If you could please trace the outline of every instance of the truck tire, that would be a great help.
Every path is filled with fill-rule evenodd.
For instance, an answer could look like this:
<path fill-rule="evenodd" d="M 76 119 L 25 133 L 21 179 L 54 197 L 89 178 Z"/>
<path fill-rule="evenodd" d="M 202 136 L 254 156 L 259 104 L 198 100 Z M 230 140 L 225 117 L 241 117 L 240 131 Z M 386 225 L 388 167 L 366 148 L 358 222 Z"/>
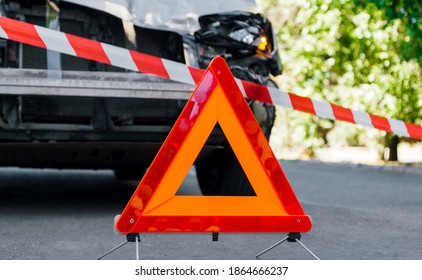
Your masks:
<path fill-rule="evenodd" d="M 196 169 L 198 182 L 203 195 L 228 196 L 254 196 L 255 193 L 249 181 L 229 144 L 227 144 L 225 149 L 215 151 L 214 153 L 196 165 Z"/>
<path fill-rule="evenodd" d="M 215 151 L 214 153 L 196 164 L 196 170 L 198 182 L 203 195 L 240 196 L 252 196 L 256 195 L 250 183 L 229 143 L 226 143 L 224 149 Z M 275 118 L 275 107 L 261 102 L 250 101 L 249 104 L 256 117 L 261 128 L 268 141 L 270 137 Z M 267 86 L 276 87 L 276 85 L 270 78 L 267 83 Z M 258 111 L 260 111 L 262 116 L 258 117 Z"/>

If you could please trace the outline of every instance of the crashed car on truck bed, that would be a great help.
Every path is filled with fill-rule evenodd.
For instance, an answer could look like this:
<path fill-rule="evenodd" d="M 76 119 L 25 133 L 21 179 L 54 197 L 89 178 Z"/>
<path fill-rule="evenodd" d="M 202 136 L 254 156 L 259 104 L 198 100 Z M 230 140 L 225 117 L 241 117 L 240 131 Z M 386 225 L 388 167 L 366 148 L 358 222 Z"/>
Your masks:
<path fill-rule="evenodd" d="M 193 90 L 192 86 L 181 84 L 145 74 L 137 73 L 92 61 L 57 53 L 0 38 L 0 166 L 10 166 L 44 168 L 113 169 L 119 178 L 140 178 L 153 159 Z M 234 75 L 238 78 L 269 86 L 276 86 L 269 77 L 281 74 L 282 68 L 278 55 L 275 38 L 270 22 L 263 15 L 242 11 L 231 11 L 240 4 L 248 6 L 254 1 L 241 0 L 230 3 L 215 1 L 210 4 L 177 1 L 177 7 L 174 1 L 101 1 L 59 0 L 26 1 L 0 0 L 0 11 L 1 15 L 144 53 L 205 69 L 214 57 L 221 56 L 225 58 Z M 249 182 L 221 130 L 217 125 L 195 162 L 198 181 L 203 193 L 207 195 L 254 195 Z M 275 107 L 248 99 L 249 104 L 266 136 L 270 137 L 275 115 Z"/>

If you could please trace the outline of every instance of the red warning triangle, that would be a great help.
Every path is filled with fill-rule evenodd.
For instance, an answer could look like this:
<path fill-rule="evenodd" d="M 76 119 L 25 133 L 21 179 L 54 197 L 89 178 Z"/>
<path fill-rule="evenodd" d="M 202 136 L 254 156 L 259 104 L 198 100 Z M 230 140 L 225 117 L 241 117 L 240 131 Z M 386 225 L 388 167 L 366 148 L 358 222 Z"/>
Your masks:
<path fill-rule="evenodd" d="M 302 208 L 257 122 L 223 58 L 217 58 L 212 61 L 155 158 L 117 222 L 116 227 L 120 233 L 165 232 L 309 232 L 313 224 Z M 176 194 L 185 177 L 213 129 L 218 122 L 239 161 L 257 196 L 188 196 Z"/>

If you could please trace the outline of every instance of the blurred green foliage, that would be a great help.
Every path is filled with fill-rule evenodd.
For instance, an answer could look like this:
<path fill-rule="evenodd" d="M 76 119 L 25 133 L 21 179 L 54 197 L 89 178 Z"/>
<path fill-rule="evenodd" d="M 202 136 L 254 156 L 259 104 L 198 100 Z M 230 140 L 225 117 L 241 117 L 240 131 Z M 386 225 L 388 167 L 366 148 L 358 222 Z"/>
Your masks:
<path fill-rule="evenodd" d="M 388 21 L 393 21 L 399 18 L 402 23 L 402 31 L 406 32 L 407 34 L 413 40 L 402 41 L 400 50 L 403 57 L 408 60 L 411 59 L 415 59 L 421 66 L 422 60 L 422 2 L 418 0 L 355 0 L 358 5 L 366 6 L 367 2 L 374 3 L 379 8 L 383 9 Z"/>
<path fill-rule="evenodd" d="M 422 120 L 421 37 L 421 15 L 422 7 L 420 1 L 396 0 L 375 0 L 369 1 L 355 0 L 259 0 L 260 11 L 270 19 L 276 32 L 279 45 L 279 50 L 285 69 L 283 75 L 278 78 L 280 88 L 319 100 L 323 100 L 356 110 L 361 110 L 378 115 L 420 124 Z M 341 122 L 335 122 L 298 112 L 290 111 L 281 111 L 282 117 L 289 123 L 285 127 L 283 141 L 286 146 L 297 146 L 311 152 L 313 148 L 328 146 L 363 146 L 376 147 L 381 151 L 385 144 L 386 133 Z"/>

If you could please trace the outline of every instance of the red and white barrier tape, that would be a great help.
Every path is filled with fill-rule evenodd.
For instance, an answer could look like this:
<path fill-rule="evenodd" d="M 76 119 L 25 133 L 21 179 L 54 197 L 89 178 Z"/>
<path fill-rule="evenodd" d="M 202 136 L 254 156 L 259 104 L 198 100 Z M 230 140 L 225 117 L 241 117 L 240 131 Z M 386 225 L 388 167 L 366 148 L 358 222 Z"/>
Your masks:
<path fill-rule="evenodd" d="M 201 78 L 204 70 L 188 66 L 184 64 L 99 42 L 15 20 L 0 16 L 0 37 L 50 50 L 115 66 L 134 71 L 144 72 L 168 79 L 188 84 L 195 85 Z M 308 113 L 327 119 L 344 121 L 373 128 L 406 137 L 422 140 L 422 125 L 411 124 L 400 120 L 378 116 L 365 112 L 353 110 L 329 103 L 325 101 L 320 101 L 272 88 L 267 87 L 242 80 L 236 79 L 239 86 L 245 97 L 262 102 Z"/>

